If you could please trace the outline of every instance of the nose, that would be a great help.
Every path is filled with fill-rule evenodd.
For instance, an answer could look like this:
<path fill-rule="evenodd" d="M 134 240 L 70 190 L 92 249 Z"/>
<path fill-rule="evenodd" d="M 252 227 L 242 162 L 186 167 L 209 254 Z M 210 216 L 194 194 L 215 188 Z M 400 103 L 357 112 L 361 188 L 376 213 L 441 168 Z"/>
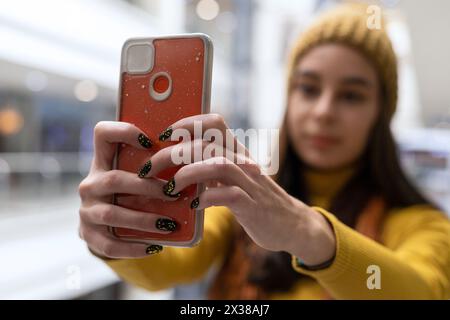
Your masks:
<path fill-rule="evenodd" d="M 328 90 L 329 91 L 323 91 L 312 111 L 313 117 L 317 119 L 318 120 L 327 122 L 332 121 L 335 115 L 334 98 L 333 100 L 334 95 L 332 91 Z"/>

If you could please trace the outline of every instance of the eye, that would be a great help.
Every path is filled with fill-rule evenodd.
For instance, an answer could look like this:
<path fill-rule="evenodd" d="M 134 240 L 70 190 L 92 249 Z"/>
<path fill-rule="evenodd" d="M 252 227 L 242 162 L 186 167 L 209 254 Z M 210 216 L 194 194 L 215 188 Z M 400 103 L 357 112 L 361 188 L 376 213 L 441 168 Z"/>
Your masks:
<path fill-rule="evenodd" d="M 344 91 L 340 93 L 340 98 L 346 102 L 354 104 L 355 103 L 360 103 L 364 101 L 365 101 L 365 95 L 355 91 Z"/>
<path fill-rule="evenodd" d="M 304 97 L 309 98 L 313 98 L 318 96 L 319 94 L 320 96 L 320 88 L 316 85 L 308 84 L 302 83 L 304 84 L 298 84 L 295 86 L 296 88 Z"/>

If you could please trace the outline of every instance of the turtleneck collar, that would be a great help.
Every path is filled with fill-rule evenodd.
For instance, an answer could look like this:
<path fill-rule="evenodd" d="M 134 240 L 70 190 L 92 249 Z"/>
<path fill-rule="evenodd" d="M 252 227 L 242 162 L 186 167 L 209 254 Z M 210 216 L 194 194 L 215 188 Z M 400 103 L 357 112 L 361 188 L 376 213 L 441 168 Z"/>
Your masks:
<path fill-rule="evenodd" d="M 328 210 L 332 198 L 339 192 L 355 173 L 357 169 L 354 165 L 347 167 L 331 171 L 321 171 L 308 168 L 304 170 L 304 178 L 310 195 L 311 205 L 321 207 Z"/>

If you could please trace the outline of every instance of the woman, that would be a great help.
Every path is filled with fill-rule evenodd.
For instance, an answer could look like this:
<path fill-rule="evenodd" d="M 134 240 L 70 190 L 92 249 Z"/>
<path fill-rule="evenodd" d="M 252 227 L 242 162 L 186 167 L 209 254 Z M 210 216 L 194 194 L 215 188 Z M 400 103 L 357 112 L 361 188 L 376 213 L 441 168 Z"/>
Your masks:
<path fill-rule="evenodd" d="M 193 205 L 206 209 L 204 239 L 194 248 L 177 248 L 125 243 L 108 235 L 107 226 L 120 226 L 155 232 L 170 232 L 172 223 L 159 216 L 127 210 L 110 204 L 111 194 L 125 192 L 172 200 L 158 183 L 151 179 L 141 179 L 135 174 L 111 170 L 114 143 L 126 143 L 141 148 L 137 138 L 142 131 L 127 123 L 101 122 L 95 128 L 95 154 L 92 169 L 79 188 L 82 201 L 80 212 L 80 235 L 87 243 L 92 252 L 103 259 L 125 281 L 154 291 L 199 279 L 215 264 L 219 269 L 209 293 L 209 298 L 256 299 L 450 299 L 450 224 L 446 216 L 432 205 L 409 183 L 400 167 L 389 125 L 397 103 L 397 63 L 390 42 L 384 30 L 368 30 L 366 22 L 367 16 L 359 6 L 344 5 L 323 16 L 300 37 L 292 51 L 288 72 L 288 104 L 281 132 L 280 157 L 280 171 L 274 179 L 261 174 L 257 164 L 238 165 L 229 161 L 224 164 L 212 164 L 205 160 L 184 166 L 175 176 L 174 194 L 193 183 L 204 182 L 210 186 Z M 192 129 L 194 120 L 202 120 L 204 129 L 214 128 L 224 131 L 228 128 L 220 115 L 205 115 L 183 119 L 172 125 L 172 129 L 183 128 Z M 151 158 L 153 166 L 148 177 L 172 165 L 164 151 L 160 151 Z"/>

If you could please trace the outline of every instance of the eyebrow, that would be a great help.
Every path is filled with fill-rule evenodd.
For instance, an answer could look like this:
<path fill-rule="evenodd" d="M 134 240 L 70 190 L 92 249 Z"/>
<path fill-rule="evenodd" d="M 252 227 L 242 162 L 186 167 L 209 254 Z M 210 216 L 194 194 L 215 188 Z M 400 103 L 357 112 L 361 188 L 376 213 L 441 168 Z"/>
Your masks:
<path fill-rule="evenodd" d="M 305 77 L 310 78 L 316 80 L 320 80 L 320 78 L 321 78 L 319 74 L 313 71 L 305 70 L 306 71 L 300 70 L 295 70 L 294 74 L 294 78 L 298 78 Z"/>
<path fill-rule="evenodd" d="M 340 83 L 346 85 L 355 85 L 364 87 L 368 88 L 372 86 L 374 84 L 367 79 L 363 77 L 359 76 L 349 76 L 340 80 Z M 296 70 L 294 73 L 294 78 L 309 78 L 313 80 L 320 80 L 321 76 L 316 72 L 309 70 Z"/>
<path fill-rule="evenodd" d="M 372 83 L 368 80 L 365 78 L 357 76 L 352 76 L 345 78 L 342 81 L 341 79 L 341 83 L 348 85 L 357 85 L 362 86 L 368 88 L 372 86 Z"/>

